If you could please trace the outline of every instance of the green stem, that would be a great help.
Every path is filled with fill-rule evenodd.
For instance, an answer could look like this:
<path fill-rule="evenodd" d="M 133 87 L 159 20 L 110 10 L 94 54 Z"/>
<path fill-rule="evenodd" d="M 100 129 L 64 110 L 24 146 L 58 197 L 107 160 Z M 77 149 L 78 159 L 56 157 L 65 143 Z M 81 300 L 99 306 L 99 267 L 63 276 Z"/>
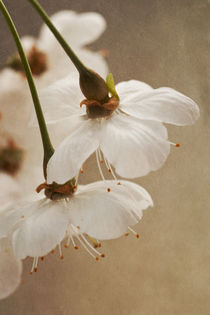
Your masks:
<path fill-rule="evenodd" d="M 47 25 L 56 38 L 67 54 L 79 72 L 79 73 L 83 72 L 87 72 L 88 70 L 86 67 L 80 60 L 73 51 L 60 33 L 55 27 L 47 14 L 41 6 L 37 0 L 28 0 L 36 10 Z"/>
<path fill-rule="evenodd" d="M 43 114 L 38 96 L 38 94 L 34 83 L 32 75 L 31 70 L 24 52 L 20 39 L 15 26 L 8 11 L 7 10 L 2 0 L 0 0 L 0 9 L 2 12 L 5 18 L 10 29 L 17 47 L 21 60 L 23 64 L 28 82 L 32 97 L 37 117 L 39 125 L 42 140 L 44 151 L 44 175 L 46 178 L 46 167 L 49 160 L 52 155 L 53 155 L 54 151 L 53 147 L 50 140 L 48 132 Z"/>

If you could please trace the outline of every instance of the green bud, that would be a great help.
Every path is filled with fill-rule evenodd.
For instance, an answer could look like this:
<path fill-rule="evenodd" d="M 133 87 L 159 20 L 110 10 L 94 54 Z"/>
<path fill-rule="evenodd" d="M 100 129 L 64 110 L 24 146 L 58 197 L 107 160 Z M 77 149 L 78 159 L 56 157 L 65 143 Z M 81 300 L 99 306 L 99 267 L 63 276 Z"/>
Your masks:
<path fill-rule="evenodd" d="M 114 96 L 119 102 L 119 97 L 115 88 L 114 80 L 113 77 L 112 73 L 109 73 L 106 78 L 106 84 L 108 88 L 108 89 L 112 96 Z"/>
<path fill-rule="evenodd" d="M 85 97 L 89 100 L 95 100 L 99 102 L 103 102 L 107 101 L 109 97 L 108 94 L 108 89 L 106 83 L 102 77 L 92 70 L 88 69 L 87 70 L 81 71 L 80 74 L 80 86 L 81 90 Z"/>

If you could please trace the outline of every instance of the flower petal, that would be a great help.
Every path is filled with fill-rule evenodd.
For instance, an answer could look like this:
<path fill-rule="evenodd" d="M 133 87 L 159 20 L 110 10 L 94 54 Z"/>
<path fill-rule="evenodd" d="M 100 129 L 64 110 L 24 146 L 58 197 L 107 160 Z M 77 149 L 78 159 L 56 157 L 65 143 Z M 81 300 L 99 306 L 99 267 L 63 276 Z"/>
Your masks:
<path fill-rule="evenodd" d="M 13 293 L 20 284 L 21 282 L 22 266 L 22 262 L 14 256 L 12 248 L 7 238 L 0 240 L 0 299 L 3 299 L 7 297 Z"/>
<path fill-rule="evenodd" d="M 165 161 L 170 151 L 170 144 L 166 141 L 167 137 L 167 130 L 160 122 L 145 121 L 121 114 L 119 115 L 115 115 L 103 123 L 101 133 L 101 138 L 102 138 L 100 146 L 105 156 L 108 160 L 115 168 L 116 172 L 122 177 L 133 178 L 146 175 L 150 171 L 159 169 Z"/>
<path fill-rule="evenodd" d="M 130 81 L 121 82 L 116 85 L 116 88 L 117 92 L 122 100 L 125 101 L 130 99 L 131 97 L 132 99 L 133 94 L 138 93 L 142 93 L 147 92 L 153 90 L 153 88 L 149 85 L 143 82 L 136 80 L 128 80 Z"/>
<path fill-rule="evenodd" d="M 48 163 L 47 168 L 47 182 L 51 183 L 54 181 L 60 184 L 64 183 L 72 178 L 77 175 L 82 165 L 89 156 L 95 151 L 99 144 L 100 124 L 97 120 L 84 120 L 82 116 L 77 125 L 78 126 L 74 125 L 74 130 L 70 131 L 70 135 L 60 144 L 51 158 Z"/>
<path fill-rule="evenodd" d="M 52 22 L 62 35 L 69 44 L 73 47 L 80 47 L 85 45 L 91 43 L 100 37 L 100 36 L 104 31 L 106 27 L 106 23 L 104 18 L 100 14 L 93 12 L 78 14 L 72 11 L 63 10 L 57 13 L 52 16 L 51 19 Z M 42 42 L 46 50 L 46 45 L 49 51 L 56 42 L 54 37 L 49 30 L 44 24 L 40 33 L 40 42 Z"/>
<path fill-rule="evenodd" d="M 65 235 L 67 227 L 69 223 L 67 215 L 68 214 L 67 210 L 63 201 L 53 201 L 44 199 L 47 200 L 38 208 L 35 209 L 37 210 L 21 224 L 14 232 L 12 236 L 12 240 L 15 256 L 23 260 L 26 256 L 37 257 L 43 256 L 47 254 L 59 244 L 63 239 Z"/>
<path fill-rule="evenodd" d="M 69 76 L 65 78 L 58 81 L 47 88 L 42 90 L 40 94 L 40 100 L 42 104 L 43 110 L 45 114 L 45 118 L 47 123 L 53 123 L 66 118 L 71 115 L 78 115 L 84 113 L 86 107 L 80 108 L 80 102 L 85 98 L 79 88 L 79 78 L 77 74 L 74 73 Z"/>
<path fill-rule="evenodd" d="M 116 181 L 102 181 L 83 186 L 79 186 L 74 198 L 71 199 L 70 206 L 70 221 L 76 226 L 80 226 L 80 231 L 100 240 L 111 239 L 119 237 L 125 233 L 128 227 L 138 223 L 142 216 L 142 210 L 143 210 L 153 205 L 152 199 L 146 190 L 137 184 L 125 181 L 120 181 L 121 185 L 118 185 Z M 107 190 L 109 187 L 110 191 Z"/>
<path fill-rule="evenodd" d="M 36 45 L 36 39 L 34 37 L 30 36 L 23 36 L 21 39 L 21 43 L 23 47 L 23 48 L 26 53 L 31 50 L 32 47 Z"/>
<path fill-rule="evenodd" d="M 197 105 L 193 100 L 186 96 L 173 89 L 165 87 L 156 89 L 142 91 L 140 88 L 138 92 L 133 93 L 132 86 L 129 97 L 129 92 L 126 95 L 125 93 L 119 94 L 121 101 L 120 108 L 127 113 L 141 119 L 159 121 L 173 124 L 178 125 L 192 125 L 199 116 L 199 109 Z M 128 91 L 130 84 L 130 80 L 127 84 L 128 84 Z M 127 82 L 123 82 L 125 86 Z"/>
<path fill-rule="evenodd" d="M 15 206 L 14 203 L 9 202 L 3 207 L 1 207 L 0 212 L 0 238 L 5 237 L 7 237 L 9 233 L 13 231 L 14 228 L 21 224 L 22 224 L 23 220 L 28 218 L 33 212 L 36 212 L 37 208 L 38 208 L 43 204 L 43 200 L 36 200 L 35 199 L 29 203 L 22 205 L 20 204 Z M 36 198 L 37 199 L 37 195 Z"/>

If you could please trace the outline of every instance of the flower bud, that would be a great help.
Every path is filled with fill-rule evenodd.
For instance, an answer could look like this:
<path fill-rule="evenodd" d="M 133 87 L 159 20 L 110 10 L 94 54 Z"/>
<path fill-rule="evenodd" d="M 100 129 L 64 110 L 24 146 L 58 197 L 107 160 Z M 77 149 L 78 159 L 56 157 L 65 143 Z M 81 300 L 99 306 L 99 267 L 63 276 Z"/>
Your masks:
<path fill-rule="evenodd" d="M 89 100 L 95 100 L 99 102 L 103 102 L 107 101 L 109 97 L 108 94 L 108 89 L 106 83 L 102 77 L 95 72 L 89 69 L 80 72 L 80 86 L 81 90 L 85 97 Z"/>

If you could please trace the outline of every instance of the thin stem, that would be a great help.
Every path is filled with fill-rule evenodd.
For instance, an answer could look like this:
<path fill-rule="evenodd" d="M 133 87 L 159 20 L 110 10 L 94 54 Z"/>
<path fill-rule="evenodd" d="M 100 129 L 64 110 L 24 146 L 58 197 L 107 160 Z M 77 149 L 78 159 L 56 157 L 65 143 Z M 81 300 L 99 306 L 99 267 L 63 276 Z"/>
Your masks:
<path fill-rule="evenodd" d="M 31 93 L 39 125 L 44 151 L 44 175 L 46 178 L 46 167 L 49 160 L 52 155 L 53 155 L 54 151 L 53 147 L 50 140 L 48 132 L 43 114 L 35 85 L 33 79 L 30 67 L 29 65 L 23 49 L 18 33 L 9 13 L 6 8 L 2 0 L 0 0 L 0 9 L 2 12 L 4 16 L 12 34 L 15 42 L 22 62 L 24 67 L 28 83 Z"/>
<path fill-rule="evenodd" d="M 87 72 L 88 70 L 86 67 L 76 55 L 73 51 L 60 33 L 53 24 L 47 14 L 41 6 L 37 0 L 28 0 L 36 10 L 47 25 L 56 38 L 67 54 L 79 72 L 79 73 L 83 72 Z"/>

